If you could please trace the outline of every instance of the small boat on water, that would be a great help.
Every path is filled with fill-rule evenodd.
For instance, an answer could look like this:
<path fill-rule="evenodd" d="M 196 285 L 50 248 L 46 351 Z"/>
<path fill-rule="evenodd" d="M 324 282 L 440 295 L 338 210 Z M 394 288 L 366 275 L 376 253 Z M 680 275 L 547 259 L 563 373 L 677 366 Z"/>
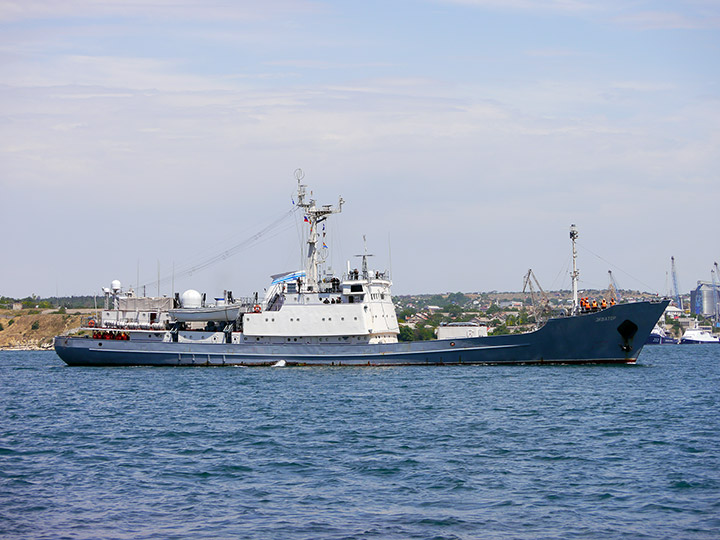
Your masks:
<path fill-rule="evenodd" d="M 678 340 L 669 335 L 666 330 L 659 326 L 659 324 L 656 324 L 647 339 L 646 345 L 667 344 L 677 344 Z"/>
<path fill-rule="evenodd" d="M 680 344 L 720 344 L 720 337 L 712 334 L 710 330 L 696 326 L 696 327 L 687 329 L 681 338 Z"/>
<path fill-rule="evenodd" d="M 573 304 L 569 312 L 556 313 L 532 331 L 520 334 L 489 336 L 463 329 L 438 340 L 399 342 L 399 327 L 390 291 L 392 283 L 388 272 L 369 269 L 367 250 L 359 270 L 348 268 L 342 276 L 325 269 L 318 246 L 325 250 L 324 233 L 327 218 L 342 211 L 342 197 L 337 205 L 316 205 L 298 176 L 297 206 L 308 229 L 304 269 L 274 275 L 264 298 L 239 301 L 224 299 L 206 307 L 194 291 L 184 293 L 182 298 L 135 299 L 123 297 L 119 281 L 106 294 L 106 309 L 99 321 L 94 321 L 78 335 L 56 337 L 53 344 L 58 355 L 68 365 L 101 366 L 192 366 L 401 365 L 634 363 L 652 330 L 669 303 L 665 300 L 618 304 L 588 310 L 579 302 L 576 242 L 579 233 L 573 224 L 570 230 L 573 254 Z"/>

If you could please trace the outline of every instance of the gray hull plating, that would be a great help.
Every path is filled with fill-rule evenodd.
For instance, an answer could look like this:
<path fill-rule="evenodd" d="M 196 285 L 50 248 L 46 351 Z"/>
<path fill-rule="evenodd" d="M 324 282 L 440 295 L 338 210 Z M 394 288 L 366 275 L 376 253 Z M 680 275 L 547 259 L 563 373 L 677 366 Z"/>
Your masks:
<path fill-rule="evenodd" d="M 654 326 L 663 312 L 669 301 L 619 304 L 601 311 L 571 317 L 551 319 L 539 330 L 523 334 L 458 339 L 371 345 L 324 344 L 225 344 L 99 340 L 86 337 L 56 337 L 54 344 L 57 353 L 67 365 L 102 366 L 217 366 L 232 365 L 253 366 L 272 365 L 282 360 L 288 365 L 404 365 L 590 363 L 634 363 Z"/>

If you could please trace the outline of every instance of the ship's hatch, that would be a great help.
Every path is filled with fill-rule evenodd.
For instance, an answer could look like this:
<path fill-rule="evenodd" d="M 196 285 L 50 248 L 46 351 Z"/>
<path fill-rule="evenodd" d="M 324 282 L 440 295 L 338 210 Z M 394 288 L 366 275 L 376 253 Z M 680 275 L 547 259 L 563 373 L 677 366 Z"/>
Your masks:
<path fill-rule="evenodd" d="M 630 343 L 633 338 L 638 330 L 638 326 L 631 321 L 626 319 L 617 327 L 617 330 L 623 339 L 625 344 L 622 347 L 622 349 L 627 352 L 632 350 Z"/>

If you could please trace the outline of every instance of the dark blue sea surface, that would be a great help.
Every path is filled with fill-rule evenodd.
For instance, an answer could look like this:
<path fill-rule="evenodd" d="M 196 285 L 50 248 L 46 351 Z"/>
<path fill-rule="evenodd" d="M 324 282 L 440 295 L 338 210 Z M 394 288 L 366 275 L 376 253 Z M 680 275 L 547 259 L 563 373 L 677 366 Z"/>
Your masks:
<path fill-rule="evenodd" d="M 372 368 L 67 368 L 53 352 L 0 352 L 0 538 L 7 539 L 474 539 L 720 539 L 720 346 L 646 346 L 637 366 L 477 366 Z"/>

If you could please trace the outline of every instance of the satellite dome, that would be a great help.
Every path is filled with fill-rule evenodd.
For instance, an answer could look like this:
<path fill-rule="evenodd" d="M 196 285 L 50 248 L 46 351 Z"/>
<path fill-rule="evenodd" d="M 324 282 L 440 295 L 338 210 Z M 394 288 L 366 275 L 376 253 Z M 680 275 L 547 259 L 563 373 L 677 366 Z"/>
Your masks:
<path fill-rule="evenodd" d="M 115 292 L 119 292 L 121 289 L 121 282 L 118 280 L 113 280 L 111 283 L 111 289 Z"/>
<path fill-rule="evenodd" d="M 190 289 L 182 293 L 180 301 L 183 308 L 198 308 L 202 306 L 202 295 L 198 291 Z"/>

